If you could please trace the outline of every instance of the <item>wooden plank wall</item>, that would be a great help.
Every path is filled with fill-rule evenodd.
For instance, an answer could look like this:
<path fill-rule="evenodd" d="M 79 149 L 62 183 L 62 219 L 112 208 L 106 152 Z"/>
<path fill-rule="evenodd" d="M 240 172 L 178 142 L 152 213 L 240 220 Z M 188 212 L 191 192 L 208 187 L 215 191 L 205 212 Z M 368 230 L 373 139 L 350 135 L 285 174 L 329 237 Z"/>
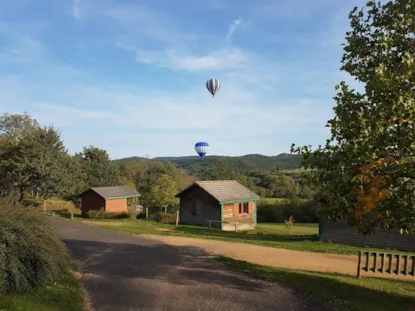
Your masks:
<path fill-rule="evenodd" d="M 332 243 L 341 244 L 364 247 L 369 247 L 385 249 L 390 249 L 404 251 L 415 251 L 415 235 L 400 234 L 399 229 L 379 229 L 376 235 L 370 236 L 366 236 L 358 232 L 356 227 L 351 226 L 344 222 L 334 222 L 322 221 L 320 224 L 322 227 L 320 231 L 320 239 L 323 241 L 331 241 Z"/>

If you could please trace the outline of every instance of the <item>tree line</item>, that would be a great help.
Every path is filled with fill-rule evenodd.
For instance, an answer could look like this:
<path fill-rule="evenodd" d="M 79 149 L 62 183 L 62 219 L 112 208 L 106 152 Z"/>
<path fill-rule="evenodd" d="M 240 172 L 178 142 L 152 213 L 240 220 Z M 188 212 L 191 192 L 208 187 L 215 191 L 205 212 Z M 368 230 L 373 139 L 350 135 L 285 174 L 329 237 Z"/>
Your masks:
<path fill-rule="evenodd" d="M 48 198 L 55 196 L 76 202 L 79 194 L 90 187 L 127 185 L 141 193 L 140 203 L 151 209 L 159 207 L 178 205 L 178 202 L 174 195 L 197 179 L 208 180 L 235 179 L 263 197 L 300 198 L 311 198 L 313 193 L 306 183 L 306 173 L 284 173 L 257 171 L 240 173 L 235 170 L 227 158 L 218 158 L 198 174 L 190 174 L 187 170 L 177 167 L 174 163 L 166 161 L 158 161 L 142 158 L 125 161 L 115 161 L 111 160 L 107 151 L 94 146 L 85 146 L 81 152 L 70 155 L 63 142 L 59 130 L 55 127 L 41 125 L 27 113 L 21 114 L 13 114 L 5 113 L 0 118 L 0 170 L 1 174 L 0 185 L 1 196 L 10 198 L 15 202 L 22 202 L 27 195 Z"/>

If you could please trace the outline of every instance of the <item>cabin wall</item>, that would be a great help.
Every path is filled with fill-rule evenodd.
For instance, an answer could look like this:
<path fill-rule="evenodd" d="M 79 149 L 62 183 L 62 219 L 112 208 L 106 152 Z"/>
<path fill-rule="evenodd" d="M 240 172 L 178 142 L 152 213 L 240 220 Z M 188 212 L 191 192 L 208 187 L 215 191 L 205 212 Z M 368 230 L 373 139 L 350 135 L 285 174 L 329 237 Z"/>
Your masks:
<path fill-rule="evenodd" d="M 209 194 L 203 190 L 198 188 L 196 188 L 184 194 L 180 199 L 180 223 L 183 224 L 193 225 L 208 226 L 208 220 L 212 220 L 221 221 L 221 207 L 219 203 Z M 220 228 L 220 223 L 212 223 L 212 227 L 216 228 Z"/>
<path fill-rule="evenodd" d="M 244 213 L 242 208 L 242 213 L 239 213 L 239 205 L 244 203 L 242 202 L 236 202 L 232 203 L 224 204 L 224 222 L 233 222 L 230 224 L 224 223 L 223 230 L 228 231 L 235 230 L 235 224 L 231 224 L 233 223 L 237 223 L 237 230 L 245 230 L 254 229 L 255 225 L 255 201 L 248 201 L 248 213 Z"/>
<path fill-rule="evenodd" d="M 120 213 L 127 212 L 127 198 L 121 198 L 117 199 L 114 199 L 106 200 L 106 204 L 105 209 L 106 212 L 116 213 Z"/>
<path fill-rule="evenodd" d="M 100 209 L 105 210 L 105 199 L 100 196 L 94 192 L 90 191 L 86 193 L 81 197 L 82 216 L 87 218 L 88 214 L 87 216 L 88 211 L 93 210 L 99 211 L 102 210 Z"/>
<path fill-rule="evenodd" d="M 358 232 L 356 227 L 350 225 L 345 222 L 336 222 L 320 221 L 320 233 L 319 237 L 321 241 L 331 241 L 332 243 L 350 245 L 355 246 L 388 249 L 394 249 L 402 251 L 415 251 L 415 236 L 404 234 L 401 235 L 399 229 L 378 229 L 376 235 L 366 236 Z"/>

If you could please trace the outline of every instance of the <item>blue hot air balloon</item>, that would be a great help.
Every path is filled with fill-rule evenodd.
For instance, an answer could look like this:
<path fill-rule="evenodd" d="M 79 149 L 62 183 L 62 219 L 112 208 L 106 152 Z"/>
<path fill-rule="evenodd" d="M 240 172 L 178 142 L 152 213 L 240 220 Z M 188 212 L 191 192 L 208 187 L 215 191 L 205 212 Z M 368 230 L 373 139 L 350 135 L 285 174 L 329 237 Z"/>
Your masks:
<path fill-rule="evenodd" d="M 211 79 L 206 82 L 206 87 L 208 90 L 212 95 L 212 98 L 218 92 L 221 86 L 221 82 L 219 80 L 215 79 Z"/>
<path fill-rule="evenodd" d="M 195 144 L 195 151 L 198 153 L 202 160 L 203 160 L 203 158 L 206 154 L 209 149 L 210 148 L 208 143 L 206 142 L 199 142 Z"/>

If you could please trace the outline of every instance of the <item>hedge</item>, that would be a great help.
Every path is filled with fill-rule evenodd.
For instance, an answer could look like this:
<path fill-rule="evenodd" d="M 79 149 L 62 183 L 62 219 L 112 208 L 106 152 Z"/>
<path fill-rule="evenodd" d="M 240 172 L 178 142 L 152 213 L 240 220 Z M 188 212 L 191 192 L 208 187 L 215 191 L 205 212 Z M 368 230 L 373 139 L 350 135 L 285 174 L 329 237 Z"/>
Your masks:
<path fill-rule="evenodd" d="M 310 201 L 300 202 L 278 203 L 259 203 L 257 209 L 257 221 L 260 222 L 284 223 L 290 216 L 293 216 L 296 223 L 316 223 L 320 220 L 316 214 L 317 208 L 317 203 L 311 199 Z"/>
<path fill-rule="evenodd" d="M 128 213 L 125 212 L 121 213 L 106 212 L 102 211 L 91 210 L 87 212 L 87 217 L 91 219 L 121 219 L 128 218 L 130 217 Z"/>

